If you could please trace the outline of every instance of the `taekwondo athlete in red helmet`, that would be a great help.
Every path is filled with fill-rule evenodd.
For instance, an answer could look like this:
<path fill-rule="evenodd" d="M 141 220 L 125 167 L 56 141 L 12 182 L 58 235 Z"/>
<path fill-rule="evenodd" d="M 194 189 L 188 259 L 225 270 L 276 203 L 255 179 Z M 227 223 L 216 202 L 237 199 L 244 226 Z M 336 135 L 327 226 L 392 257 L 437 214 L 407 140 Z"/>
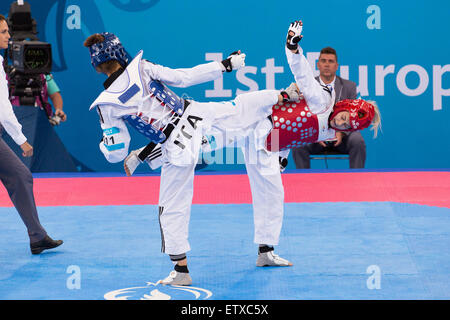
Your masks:
<path fill-rule="evenodd" d="M 302 37 L 302 31 L 303 25 L 301 21 L 296 21 L 290 24 L 287 35 L 285 51 L 290 68 L 300 92 L 301 99 L 295 103 L 279 104 L 274 106 L 272 115 L 273 129 L 266 141 L 266 146 L 269 151 L 282 151 L 283 158 L 287 158 L 290 149 L 310 143 L 335 139 L 335 131 L 352 131 L 365 129 L 371 125 L 375 138 L 381 125 L 381 119 L 379 110 L 375 102 L 358 99 L 351 99 L 343 100 L 335 104 L 335 95 L 332 88 L 319 84 L 314 78 L 312 69 L 303 54 L 303 50 L 298 44 Z"/>

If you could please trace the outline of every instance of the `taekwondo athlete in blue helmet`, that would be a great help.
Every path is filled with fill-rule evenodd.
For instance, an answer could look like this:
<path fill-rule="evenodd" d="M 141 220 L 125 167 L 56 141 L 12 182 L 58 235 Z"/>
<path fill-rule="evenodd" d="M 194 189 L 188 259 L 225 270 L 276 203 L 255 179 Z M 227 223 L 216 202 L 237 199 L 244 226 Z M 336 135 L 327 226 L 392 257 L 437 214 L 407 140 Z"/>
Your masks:
<path fill-rule="evenodd" d="M 283 99 L 278 90 L 264 90 L 241 95 L 232 101 L 200 103 L 195 101 L 182 99 L 166 86 L 185 87 L 218 79 L 223 73 L 238 69 L 245 65 L 245 53 L 235 52 L 221 62 L 212 62 L 191 68 L 173 69 L 158 65 L 142 59 L 143 51 L 139 52 L 135 58 L 130 61 L 119 39 L 111 33 L 93 34 L 85 40 L 84 45 L 89 48 L 92 64 L 96 70 L 109 76 L 104 83 L 105 89 L 92 104 L 90 109 L 97 108 L 104 137 L 99 146 L 109 163 L 123 161 L 128 155 L 130 136 L 126 125 L 133 127 L 150 140 L 148 151 L 140 160 L 154 159 L 153 164 L 155 168 L 161 166 L 161 179 L 159 199 L 159 219 L 161 228 L 162 252 L 168 254 L 175 267 L 168 277 L 161 281 L 163 284 L 182 285 L 189 285 L 193 282 L 188 271 L 186 254 L 190 249 L 188 238 L 188 230 L 193 193 L 193 182 L 194 172 L 202 142 L 202 137 L 213 128 L 236 130 L 248 127 L 271 114 L 273 105 Z"/>

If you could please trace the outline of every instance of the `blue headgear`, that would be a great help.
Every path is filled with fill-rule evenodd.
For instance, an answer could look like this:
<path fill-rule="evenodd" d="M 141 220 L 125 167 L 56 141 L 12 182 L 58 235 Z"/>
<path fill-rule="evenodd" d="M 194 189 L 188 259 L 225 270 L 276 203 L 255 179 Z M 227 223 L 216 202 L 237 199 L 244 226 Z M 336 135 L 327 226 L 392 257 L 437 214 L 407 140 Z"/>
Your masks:
<path fill-rule="evenodd" d="M 128 62 L 128 56 L 118 37 L 111 33 L 105 32 L 100 34 L 106 39 L 100 43 L 96 43 L 89 47 L 90 54 L 91 58 L 91 62 L 94 68 L 103 63 L 111 60 L 115 60 L 119 62 L 123 66 L 121 67 L 126 67 Z"/>

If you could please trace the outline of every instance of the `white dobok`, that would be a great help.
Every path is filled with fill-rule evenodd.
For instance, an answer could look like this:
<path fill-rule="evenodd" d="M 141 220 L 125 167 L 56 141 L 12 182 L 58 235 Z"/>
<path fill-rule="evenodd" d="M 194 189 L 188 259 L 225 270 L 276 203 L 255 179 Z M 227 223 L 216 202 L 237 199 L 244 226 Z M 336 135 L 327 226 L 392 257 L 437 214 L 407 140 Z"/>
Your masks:
<path fill-rule="evenodd" d="M 263 90 L 239 95 L 232 101 L 202 103 L 190 100 L 188 106 L 181 116 L 177 116 L 166 106 L 162 106 L 160 101 L 150 93 L 148 84 L 155 79 L 169 86 L 178 87 L 186 87 L 213 80 L 222 76 L 222 67 L 218 61 L 183 69 L 171 69 L 142 60 L 142 50 L 129 64 L 125 70 L 92 104 L 90 109 L 97 108 L 103 133 L 103 140 L 100 144 L 100 149 L 109 162 L 120 162 L 128 155 L 130 136 L 124 117 L 129 116 L 136 117 L 161 129 L 178 118 L 175 128 L 167 139 L 159 145 L 160 155 L 152 168 L 158 167 L 157 163 L 161 164 L 161 179 L 159 199 L 162 252 L 176 256 L 190 250 L 188 239 L 188 228 L 193 192 L 193 183 L 194 171 L 201 147 L 203 136 L 215 136 L 216 149 L 238 140 L 243 141 L 242 146 L 252 194 L 255 229 L 254 241 L 259 244 L 278 245 L 283 217 L 284 192 L 279 167 L 278 153 L 270 153 L 264 149 L 264 139 L 273 127 L 268 117 L 272 112 L 272 106 L 278 102 L 278 90 Z M 123 95 L 133 87 L 132 93 L 123 100 Z"/>

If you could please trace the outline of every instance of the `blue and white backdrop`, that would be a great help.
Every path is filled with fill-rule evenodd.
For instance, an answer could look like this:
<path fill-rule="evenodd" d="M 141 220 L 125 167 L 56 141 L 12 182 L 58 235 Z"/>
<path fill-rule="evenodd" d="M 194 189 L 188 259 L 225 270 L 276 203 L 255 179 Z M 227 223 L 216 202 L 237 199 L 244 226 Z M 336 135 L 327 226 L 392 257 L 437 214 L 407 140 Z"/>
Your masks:
<path fill-rule="evenodd" d="M 280 89 L 287 86 L 293 79 L 284 55 L 284 44 L 287 27 L 292 20 L 302 19 L 304 23 L 304 37 L 301 43 L 313 67 L 321 47 L 332 46 L 338 51 L 340 76 L 357 82 L 360 97 L 377 101 L 382 113 L 383 131 L 376 140 L 372 139 L 372 133 L 367 130 L 363 133 L 367 144 L 367 168 L 450 168 L 450 143 L 447 135 L 450 124 L 450 42 L 448 42 L 450 2 L 445 0 L 419 1 L 348 0 L 319 2 L 312 1 L 222 0 L 30 0 L 33 18 L 37 21 L 40 40 L 50 42 L 53 48 L 53 72 L 64 98 L 64 108 L 70 120 L 55 129 L 71 154 L 94 171 L 120 171 L 121 164 L 112 165 L 106 162 L 98 148 L 101 132 L 96 111 L 89 112 L 88 107 L 102 89 L 104 77 L 96 73 L 90 65 L 88 50 L 83 47 L 83 41 L 92 33 L 107 31 L 117 34 L 132 56 L 143 48 L 145 59 L 173 68 L 192 66 L 224 57 L 239 48 L 247 54 L 246 67 L 237 73 L 227 74 L 221 80 L 175 91 L 201 101 L 233 99 L 238 93 L 269 88 Z M 3 0 L 0 5 L 0 13 L 7 15 L 11 1 Z M 133 148 L 141 145 L 146 141 L 133 133 Z M 224 166 L 212 164 L 209 169 L 236 169 L 238 165 Z"/>

